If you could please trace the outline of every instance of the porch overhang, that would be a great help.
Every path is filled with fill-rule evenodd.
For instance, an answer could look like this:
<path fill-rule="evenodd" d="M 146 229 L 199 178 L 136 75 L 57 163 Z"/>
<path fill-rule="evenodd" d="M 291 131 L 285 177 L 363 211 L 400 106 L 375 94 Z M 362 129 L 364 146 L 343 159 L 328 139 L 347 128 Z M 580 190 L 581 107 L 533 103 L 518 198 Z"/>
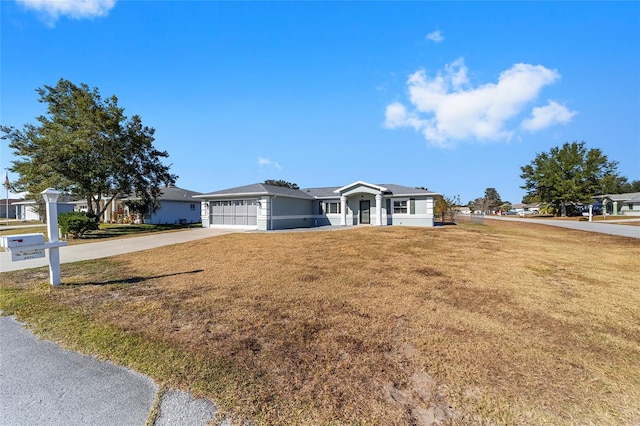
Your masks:
<path fill-rule="evenodd" d="M 379 185 L 372 184 L 362 181 L 357 181 L 343 187 L 337 189 L 333 192 L 341 195 L 346 197 L 355 194 L 362 193 L 366 193 L 376 195 L 382 194 L 389 191 L 388 189 Z"/>

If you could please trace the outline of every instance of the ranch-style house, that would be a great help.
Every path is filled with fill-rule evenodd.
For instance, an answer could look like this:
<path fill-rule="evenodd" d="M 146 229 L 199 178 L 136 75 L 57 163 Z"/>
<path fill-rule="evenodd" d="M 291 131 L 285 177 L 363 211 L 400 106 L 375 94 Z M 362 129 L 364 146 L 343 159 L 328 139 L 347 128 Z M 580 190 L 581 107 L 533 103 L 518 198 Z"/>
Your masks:
<path fill-rule="evenodd" d="M 426 190 L 391 184 L 380 185 L 357 181 L 342 187 L 332 187 L 295 189 L 259 183 L 193 196 L 201 200 L 201 218 L 203 227 L 236 227 L 244 229 L 269 230 L 316 227 L 329 225 L 338 226 L 370 225 L 377 226 L 401 225 L 412 226 L 434 226 L 434 197 L 439 194 Z"/>

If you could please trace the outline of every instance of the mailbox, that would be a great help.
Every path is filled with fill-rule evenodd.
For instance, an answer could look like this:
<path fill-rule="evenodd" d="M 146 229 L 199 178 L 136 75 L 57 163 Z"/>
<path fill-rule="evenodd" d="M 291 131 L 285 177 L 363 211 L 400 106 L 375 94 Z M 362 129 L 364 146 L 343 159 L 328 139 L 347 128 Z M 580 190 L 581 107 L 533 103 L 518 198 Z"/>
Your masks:
<path fill-rule="evenodd" d="M 1 237 L 1 243 L 2 247 L 9 249 L 16 249 L 25 248 L 30 246 L 34 246 L 43 245 L 45 241 L 44 238 L 44 234 L 40 233 L 32 233 L 34 234 L 15 235 L 5 236 Z"/>
<path fill-rule="evenodd" d="M 14 235 L 0 237 L 0 245 L 11 252 L 12 261 L 18 261 L 35 259 L 45 257 L 45 249 L 47 245 L 44 240 L 44 234 L 41 233 Z"/>

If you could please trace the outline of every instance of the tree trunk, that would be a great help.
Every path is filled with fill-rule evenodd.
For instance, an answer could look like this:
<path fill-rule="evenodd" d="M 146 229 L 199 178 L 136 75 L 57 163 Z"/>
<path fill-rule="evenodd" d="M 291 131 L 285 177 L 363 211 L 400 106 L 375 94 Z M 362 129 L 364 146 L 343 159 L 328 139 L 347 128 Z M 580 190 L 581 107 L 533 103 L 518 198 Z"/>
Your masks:
<path fill-rule="evenodd" d="M 95 211 L 93 207 L 93 199 L 90 195 L 87 199 L 87 214 L 94 214 Z"/>
<path fill-rule="evenodd" d="M 566 211 L 566 203 L 563 201 L 561 204 L 561 217 L 565 217 L 567 216 Z"/>

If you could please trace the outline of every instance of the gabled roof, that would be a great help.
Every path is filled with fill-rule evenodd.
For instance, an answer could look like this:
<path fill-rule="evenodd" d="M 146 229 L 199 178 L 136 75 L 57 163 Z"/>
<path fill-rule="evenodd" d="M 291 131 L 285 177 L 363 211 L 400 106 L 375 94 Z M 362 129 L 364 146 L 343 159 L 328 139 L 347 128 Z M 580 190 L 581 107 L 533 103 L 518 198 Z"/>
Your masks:
<path fill-rule="evenodd" d="M 166 187 L 161 190 L 162 192 L 158 199 L 158 200 L 163 201 L 182 201 L 186 200 L 195 201 L 200 201 L 194 199 L 194 196 L 202 194 L 199 192 L 193 191 L 173 186 L 174 187 Z"/>
<path fill-rule="evenodd" d="M 391 183 L 379 184 L 373 184 L 361 181 L 358 181 L 342 187 L 332 186 L 321 188 L 306 188 L 301 190 L 316 198 L 320 198 L 324 199 L 329 198 L 337 198 L 341 192 L 359 185 L 361 185 L 381 191 L 385 196 L 402 197 L 420 195 L 438 195 L 437 192 L 430 191 L 423 189 L 408 187 L 410 186 L 395 185 Z"/>
<path fill-rule="evenodd" d="M 161 192 L 158 197 L 158 201 L 186 201 L 199 202 L 200 200 L 194 198 L 194 196 L 202 194 L 199 192 L 193 191 L 181 188 L 174 186 L 169 187 L 165 187 L 161 188 Z M 132 200 L 138 199 L 138 197 L 129 195 L 130 196 L 126 196 L 118 197 L 118 199 L 123 201 Z"/>
<path fill-rule="evenodd" d="M 439 195 L 439 193 L 433 191 L 429 191 L 424 189 L 415 188 L 392 184 L 383 184 L 382 186 L 387 187 L 389 195 L 399 196 L 412 195 Z"/>
<path fill-rule="evenodd" d="M 339 187 L 323 187 L 319 188 L 306 188 L 301 190 L 314 198 L 319 199 L 329 198 L 334 199 L 339 197 L 335 192 Z"/>
<path fill-rule="evenodd" d="M 358 182 L 342 187 L 333 187 L 313 188 L 303 189 L 301 190 L 318 199 L 334 199 L 338 197 L 340 192 L 353 187 L 361 183 L 368 187 L 377 189 L 383 192 L 384 195 L 391 196 L 405 196 L 428 195 L 438 195 L 438 193 L 422 189 L 415 188 L 392 184 L 375 185 L 359 181 Z"/>
<path fill-rule="evenodd" d="M 512 208 L 535 208 L 540 208 L 540 203 L 533 203 L 529 204 L 523 203 L 515 203 L 517 204 L 512 204 Z"/>
<path fill-rule="evenodd" d="M 231 198 L 256 197 L 270 195 L 304 199 L 334 199 L 339 198 L 341 192 L 354 187 L 361 185 L 381 191 L 385 196 L 407 196 L 430 195 L 438 195 L 438 193 L 422 189 L 408 187 L 394 184 L 376 185 L 358 181 L 343 187 L 327 187 L 295 189 L 259 183 L 232 188 L 194 196 L 194 198 L 204 198 L 208 199 L 219 198 Z"/>
<path fill-rule="evenodd" d="M 613 201 L 634 202 L 640 202 L 640 192 L 636 192 L 634 193 L 612 194 L 607 194 L 600 196 L 594 198 L 607 198 Z"/>
<path fill-rule="evenodd" d="M 378 185 L 372 184 L 362 181 L 357 181 L 337 189 L 333 192 L 340 193 L 344 192 L 347 190 L 354 187 L 359 186 L 364 186 L 379 190 L 379 191 L 384 192 L 388 192 L 387 188 Z"/>
<path fill-rule="evenodd" d="M 268 195 L 280 196 L 292 198 L 311 199 L 315 198 L 301 190 L 261 183 L 254 183 L 256 184 L 247 185 L 195 196 L 195 198 L 206 198 L 253 197 Z"/>

